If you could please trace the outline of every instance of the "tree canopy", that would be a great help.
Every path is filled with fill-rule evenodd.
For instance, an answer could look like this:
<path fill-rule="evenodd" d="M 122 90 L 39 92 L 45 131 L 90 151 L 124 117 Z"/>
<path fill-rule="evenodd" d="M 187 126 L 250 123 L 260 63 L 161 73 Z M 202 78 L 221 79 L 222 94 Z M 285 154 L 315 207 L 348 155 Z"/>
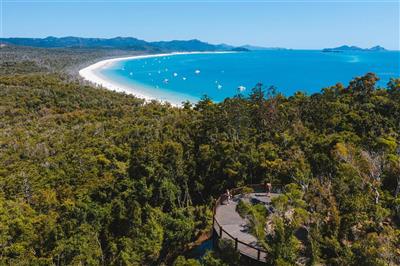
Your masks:
<path fill-rule="evenodd" d="M 148 103 L 131 96 L 92 87 L 66 77 L 61 71 L 50 71 L 35 61 L 13 60 L 11 55 L 3 58 L 0 83 L 0 264 L 69 265 L 83 264 L 88 265 L 233 265 L 226 256 L 209 253 L 200 261 L 182 257 L 189 244 L 202 234 L 210 230 L 213 200 L 227 189 L 268 180 L 288 185 L 285 194 L 273 201 L 277 211 L 272 219 L 258 218 L 272 222 L 272 230 L 259 234 L 271 254 L 271 264 L 280 265 L 306 264 L 343 265 L 400 265 L 400 80 L 394 79 L 384 88 L 376 88 L 377 76 L 371 73 L 356 78 L 347 86 L 340 84 L 323 89 L 321 93 L 308 95 L 299 92 L 288 98 L 259 83 L 248 97 L 241 95 L 216 103 L 206 97 L 195 104 L 186 103 L 182 109 L 155 102 Z M 295 236 L 300 228 L 307 232 L 305 240 Z M 33 70 L 27 73 L 27 65 Z"/>

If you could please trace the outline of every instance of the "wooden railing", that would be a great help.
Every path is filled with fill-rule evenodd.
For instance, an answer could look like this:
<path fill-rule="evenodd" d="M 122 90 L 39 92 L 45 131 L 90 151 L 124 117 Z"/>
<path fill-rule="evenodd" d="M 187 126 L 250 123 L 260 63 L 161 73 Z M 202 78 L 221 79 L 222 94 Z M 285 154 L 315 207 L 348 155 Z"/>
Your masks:
<path fill-rule="evenodd" d="M 268 252 L 265 250 L 254 245 L 248 244 L 233 236 L 223 228 L 216 218 L 216 211 L 218 206 L 220 206 L 223 201 L 226 200 L 226 194 L 222 194 L 216 201 L 213 211 L 213 240 L 215 245 L 217 245 L 220 239 L 227 239 L 233 241 L 235 250 L 239 252 L 242 255 L 261 262 L 267 262 L 267 258 Z M 236 195 L 243 194 L 242 192 L 247 188 L 252 188 L 255 193 L 264 192 L 265 194 L 265 189 L 264 185 L 258 184 L 254 185 L 250 185 L 243 187 L 237 188 L 230 190 L 233 198 Z M 274 184 L 272 187 L 272 193 L 282 193 L 284 188 L 280 185 Z"/>

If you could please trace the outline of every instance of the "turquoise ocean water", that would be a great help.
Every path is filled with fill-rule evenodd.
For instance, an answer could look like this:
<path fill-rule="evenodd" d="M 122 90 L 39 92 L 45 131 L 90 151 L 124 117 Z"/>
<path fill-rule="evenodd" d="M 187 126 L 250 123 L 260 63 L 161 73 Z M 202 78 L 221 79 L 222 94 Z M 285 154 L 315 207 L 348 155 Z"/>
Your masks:
<path fill-rule="evenodd" d="M 311 94 L 319 91 L 323 88 L 334 85 L 338 82 L 346 84 L 355 77 L 371 72 L 376 73 L 380 78 L 379 85 L 384 87 L 391 77 L 400 77 L 400 51 L 324 53 L 320 51 L 300 50 L 271 50 L 269 51 L 260 51 L 229 53 L 192 54 L 168 56 L 120 61 L 107 68 L 100 70 L 101 75 L 113 81 L 136 89 L 140 92 L 158 99 L 179 103 L 185 100 L 196 101 L 206 94 L 216 102 L 240 93 L 247 95 L 257 83 L 261 83 L 268 87 L 273 85 L 280 92 L 287 96 L 291 96 L 297 91 L 301 91 Z"/>

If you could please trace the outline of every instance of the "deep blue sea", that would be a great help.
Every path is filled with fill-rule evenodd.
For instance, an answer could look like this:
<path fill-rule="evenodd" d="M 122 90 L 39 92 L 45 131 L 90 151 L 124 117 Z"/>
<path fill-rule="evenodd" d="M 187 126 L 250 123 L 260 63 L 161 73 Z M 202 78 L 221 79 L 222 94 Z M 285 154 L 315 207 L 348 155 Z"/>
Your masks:
<path fill-rule="evenodd" d="M 277 90 L 287 96 L 291 96 L 297 91 L 301 91 L 311 94 L 340 82 L 346 85 L 353 78 L 371 72 L 376 73 L 380 79 L 379 85 L 384 87 L 391 77 L 400 77 L 400 51 L 370 52 L 352 52 L 330 53 L 306 50 L 269 50 L 218 54 L 220 53 L 178 55 L 120 61 L 105 69 L 100 70 L 102 75 L 114 81 L 137 89 L 141 92 L 159 99 L 175 102 L 181 102 L 185 100 L 196 101 L 206 94 L 216 102 L 240 93 L 247 95 L 257 83 L 263 83 L 266 87 L 275 86 Z"/>

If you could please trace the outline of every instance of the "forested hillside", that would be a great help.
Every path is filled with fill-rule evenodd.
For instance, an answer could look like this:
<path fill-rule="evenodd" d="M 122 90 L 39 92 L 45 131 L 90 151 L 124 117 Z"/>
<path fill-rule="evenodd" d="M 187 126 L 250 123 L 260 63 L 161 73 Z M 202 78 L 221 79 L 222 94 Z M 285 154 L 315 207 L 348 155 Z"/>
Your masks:
<path fill-rule="evenodd" d="M 189 244 L 202 234 L 210 230 L 213 200 L 228 188 L 269 181 L 289 185 L 284 196 L 274 203 L 280 212 L 274 221 L 274 234 L 261 240 L 271 253 L 270 265 L 318 264 L 323 265 L 400 265 L 400 79 L 394 79 L 384 88 L 376 88 L 377 77 L 370 73 L 354 79 L 348 86 L 340 84 L 323 89 L 321 93 L 308 96 L 300 93 L 288 98 L 276 93 L 274 89 L 257 84 L 248 98 L 240 95 L 216 104 L 206 97 L 195 105 L 188 103 L 181 109 L 156 102 L 147 104 L 134 97 L 88 86 L 65 76 L 62 66 L 56 72 L 51 64 L 41 64 L 40 52 L 28 52 L 24 50 L 23 54 L 6 52 L 1 60 L 0 103 L 0 265 L 238 265 L 237 261 L 223 254 L 209 253 L 200 262 L 182 257 Z M 300 243 L 293 235 L 300 228 L 307 230 L 307 240 Z M 289 210 L 293 211 L 292 219 L 283 215 Z M 46 58 L 51 60 L 54 51 L 49 51 Z"/>
<path fill-rule="evenodd" d="M 85 67 L 102 59 L 121 56 L 129 56 L 136 55 L 140 52 L 127 50 L 109 49 L 83 49 L 75 48 L 71 49 L 65 48 L 53 48 L 51 49 L 15 46 L 6 46 L 0 48 L 0 74 L 3 75 L 24 74 L 43 73 L 61 73 L 64 77 L 73 75 L 75 78 L 81 68 Z"/>
<path fill-rule="evenodd" d="M 48 48 L 69 48 L 102 49 L 121 49 L 135 51 L 159 52 L 162 51 L 224 51 L 232 49 L 236 47 L 230 45 L 222 44 L 215 45 L 195 39 L 189 40 L 179 40 L 165 41 L 149 42 L 131 37 L 118 37 L 106 39 L 107 38 L 96 38 L 66 37 L 61 37 L 59 38 L 50 36 L 45 38 L 0 38 L 0 44 L 8 44 L 20 46 L 24 46 Z"/>

